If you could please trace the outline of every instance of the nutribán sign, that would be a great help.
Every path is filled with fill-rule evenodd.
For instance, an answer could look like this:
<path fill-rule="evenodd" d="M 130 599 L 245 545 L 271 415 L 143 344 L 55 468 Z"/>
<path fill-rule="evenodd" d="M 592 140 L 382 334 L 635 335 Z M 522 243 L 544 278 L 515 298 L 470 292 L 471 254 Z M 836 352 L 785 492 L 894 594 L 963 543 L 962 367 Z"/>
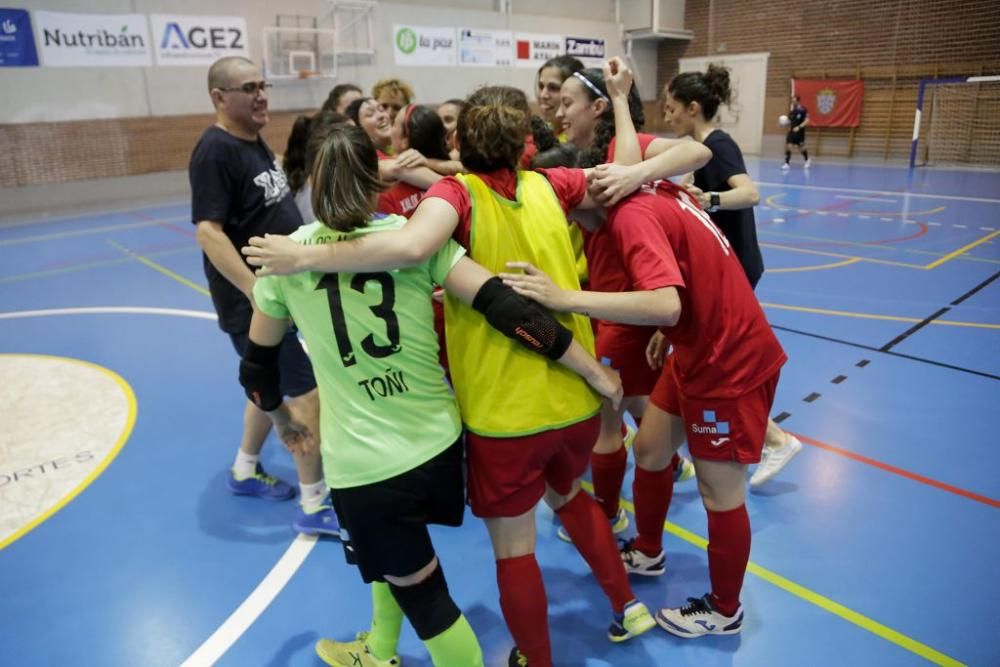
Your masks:
<path fill-rule="evenodd" d="M 36 43 L 44 65 L 48 67 L 81 67 L 148 66 L 152 64 L 150 44 L 146 16 L 139 14 L 89 14 L 35 11 L 33 15 L 36 29 Z"/>

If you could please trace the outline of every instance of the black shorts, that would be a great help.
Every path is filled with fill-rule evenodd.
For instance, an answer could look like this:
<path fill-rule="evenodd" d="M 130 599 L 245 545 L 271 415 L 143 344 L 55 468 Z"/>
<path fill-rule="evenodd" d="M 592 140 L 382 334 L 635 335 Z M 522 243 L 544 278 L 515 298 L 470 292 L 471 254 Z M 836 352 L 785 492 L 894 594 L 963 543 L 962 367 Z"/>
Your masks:
<path fill-rule="evenodd" d="M 798 132 L 789 131 L 786 136 L 786 144 L 800 145 L 804 144 L 805 140 L 805 131 L 804 129 Z"/>
<path fill-rule="evenodd" d="M 317 387 L 311 363 L 300 342 L 294 329 L 290 329 L 280 343 L 279 358 L 280 380 L 280 389 L 283 396 L 296 397 L 306 394 Z M 249 341 L 248 332 L 229 333 L 231 342 L 238 354 L 242 357 Z"/>
<path fill-rule="evenodd" d="M 465 511 L 463 442 L 462 437 L 444 451 L 416 468 L 391 478 L 367 485 L 331 490 L 332 502 L 342 530 L 341 537 L 348 563 L 357 565 L 365 582 L 383 581 L 385 575 L 403 577 L 418 571 L 430 562 L 435 554 L 427 524 L 437 524 L 456 527 L 461 525 Z"/>

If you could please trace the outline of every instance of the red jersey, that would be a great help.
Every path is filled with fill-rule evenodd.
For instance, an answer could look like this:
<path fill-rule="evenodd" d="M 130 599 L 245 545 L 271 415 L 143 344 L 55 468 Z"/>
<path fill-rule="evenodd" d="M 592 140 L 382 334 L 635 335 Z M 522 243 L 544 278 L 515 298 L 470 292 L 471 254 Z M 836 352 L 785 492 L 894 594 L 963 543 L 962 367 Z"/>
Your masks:
<path fill-rule="evenodd" d="M 388 214 L 397 214 L 409 218 L 416 209 L 425 190 L 401 181 L 395 184 L 388 190 L 380 194 L 376 208 L 377 212 Z"/>
<path fill-rule="evenodd" d="M 591 266 L 591 287 L 597 280 L 603 291 L 650 290 L 672 286 L 678 289 L 682 311 L 676 326 L 660 328 L 675 349 L 668 360 L 686 397 L 699 398 L 734 398 L 748 393 L 774 374 L 787 359 L 760 306 L 727 239 L 686 191 L 670 182 L 662 182 L 656 187 L 645 187 L 608 211 L 608 220 L 590 242 L 613 247 L 617 253 L 607 253 L 606 257 L 619 257 L 623 271 L 617 274 L 609 268 L 607 283 L 599 279 L 605 268 Z"/>
<path fill-rule="evenodd" d="M 425 197 L 438 197 L 444 199 L 455 209 L 459 216 L 459 221 L 454 234 L 454 239 L 464 247 L 469 248 L 472 203 L 468 190 L 459 180 L 452 176 L 448 176 L 434 184 L 427 191 Z M 581 203 L 586 194 L 586 179 L 582 170 L 561 168 L 535 170 L 548 180 L 565 214 Z M 500 169 L 492 172 L 475 174 L 496 194 L 511 201 L 516 200 L 517 175 L 513 170 Z"/>

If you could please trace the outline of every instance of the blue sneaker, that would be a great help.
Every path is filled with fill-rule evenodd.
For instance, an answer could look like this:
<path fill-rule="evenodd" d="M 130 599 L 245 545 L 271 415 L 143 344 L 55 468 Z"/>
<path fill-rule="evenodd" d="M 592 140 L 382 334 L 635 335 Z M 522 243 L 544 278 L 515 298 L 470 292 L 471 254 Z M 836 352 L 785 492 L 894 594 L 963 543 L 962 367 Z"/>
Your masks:
<path fill-rule="evenodd" d="M 321 505 L 318 509 L 308 512 L 301 507 L 293 524 L 294 529 L 300 533 L 307 535 L 325 535 L 334 536 L 339 538 L 341 534 L 338 520 L 335 513 L 330 505 Z"/>
<path fill-rule="evenodd" d="M 266 473 L 259 462 L 254 475 L 243 479 L 236 479 L 235 475 L 231 468 L 226 484 L 228 488 L 233 494 L 254 496 L 262 499 L 279 501 L 292 498 L 295 494 L 295 489 L 287 483 Z"/>

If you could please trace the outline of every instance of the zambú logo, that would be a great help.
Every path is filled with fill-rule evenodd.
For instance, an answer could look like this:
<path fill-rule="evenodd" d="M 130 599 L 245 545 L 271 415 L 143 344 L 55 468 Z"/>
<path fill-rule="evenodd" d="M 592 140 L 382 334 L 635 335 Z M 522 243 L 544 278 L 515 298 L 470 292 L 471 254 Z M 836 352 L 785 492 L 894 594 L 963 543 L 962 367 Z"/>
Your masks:
<path fill-rule="evenodd" d="M 400 51 L 406 54 L 411 54 L 416 50 L 418 42 L 415 32 L 411 28 L 404 27 L 397 32 L 395 40 L 397 46 Z"/>
<path fill-rule="evenodd" d="M 828 114 L 833 111 L 836 101 L 836 94 L 833 89 L 828 88 L 819 91 L 816 98 L 818 110 L 823 114 Z"/>

